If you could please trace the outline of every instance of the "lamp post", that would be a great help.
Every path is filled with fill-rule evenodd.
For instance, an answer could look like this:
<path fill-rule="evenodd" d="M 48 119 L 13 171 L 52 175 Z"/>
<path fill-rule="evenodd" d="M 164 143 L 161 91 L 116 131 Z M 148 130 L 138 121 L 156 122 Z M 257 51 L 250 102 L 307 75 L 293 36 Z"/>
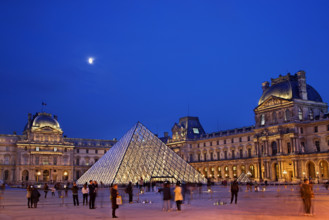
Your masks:
<path fill-rule="evenodd" d="M 41 172 L 39 170 L 37 173 L 37 184 L 39 181 L 39 177 L 41 174 Z"/>
<path fill-rule="evenodd" d="M 319 172 L 317 170 L 316 175 L 317 173 L 318 185 L 319 183 Z"/>
<path fill-rule="evenodd" d="M 287 172 L 288 171 L 284 170 L 283 173 L 285 179 L 285 183 L 287 181 L 286 178 Z"/>

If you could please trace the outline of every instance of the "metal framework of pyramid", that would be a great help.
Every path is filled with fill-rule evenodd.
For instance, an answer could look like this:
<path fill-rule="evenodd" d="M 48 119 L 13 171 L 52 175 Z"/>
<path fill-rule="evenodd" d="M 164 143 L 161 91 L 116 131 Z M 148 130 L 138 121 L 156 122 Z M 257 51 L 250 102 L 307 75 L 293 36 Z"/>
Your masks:
<path fill-rule="evenodd" d="M 78 179 L 77 184 L 83 184 L 91 180 L 95 180 L 104 184 L 126 184 L 130 182 L 135 183 L 142 177 L 144 181 L 159 180 L 163 181 L 167 180 L 175 182 L 177 181 L 192 182 L 204 182 L 206 181 L 202 175 L 166 145 L 157 137 L 139 122 L 135 126 L 128 131 L 118 142 L 87 171 Z"/>

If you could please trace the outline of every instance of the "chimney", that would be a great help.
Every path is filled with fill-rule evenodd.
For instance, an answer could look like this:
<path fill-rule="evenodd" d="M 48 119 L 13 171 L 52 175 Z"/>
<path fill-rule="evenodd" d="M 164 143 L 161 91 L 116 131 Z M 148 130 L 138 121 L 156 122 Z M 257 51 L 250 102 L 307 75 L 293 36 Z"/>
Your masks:
<path fill-rule="evenodd" d="M 168 132 L 164 132 L 164 137 L 168 137 L 169 135 L 169 133 Z"/>
<path fill-rule="evenodd" d="M 269 88 L 269 83 L 270 82 L 266 81 L 262 83 L 262 88 L 263 92 L 267 89 Z"/>
<path fill-rule="evenodd" d="M 302 71 L 297 72 L 298 82 L 299 91 L 299 95 L 301 99 L 306 100 L 308 99 L 307 89 L 306 82 L 305 72 L 301 70 Z"/>

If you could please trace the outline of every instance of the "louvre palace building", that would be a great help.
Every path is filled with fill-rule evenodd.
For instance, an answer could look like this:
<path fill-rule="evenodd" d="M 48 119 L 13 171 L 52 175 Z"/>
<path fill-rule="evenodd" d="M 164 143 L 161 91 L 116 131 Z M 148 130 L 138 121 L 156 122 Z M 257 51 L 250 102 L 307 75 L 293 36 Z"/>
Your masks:
<path fill-rule="evenodd" d="M 262 93 L 258 103 L 255 103 L 255 125 L 210 133 L 206 133 L 201 124 L 198 117 L 184 117 L 174 124 L 171 137 L 165 133 L 165 137 L 160 138 L 163 142 L 196 169 L 205 177 L 217 181 L 237 179 L 241 181 L 248 179 L 258 181 L 285 182 L 297 182 L 304 178 L 310 178 L 314 180 L 325 181 L 329 179 L 328 167 L 329 153 L 329 120 L 328 107 L 316 90 L 306 83 L 305 72 L 300 71 L 295 74 L 288 74 L 271 80 L 262 84 Z M 84 173 L 115 144 L 116 140 L 105 140 L 74 138 L 68 138 L 64 136 L 57 117 L 45 112 L 41 112 L 34 115 L 28 114 L 27 122 L 22 135 L 15 134 L 11 135 L 5 134 L 0 135 L 0 179 L 8 183 L 72 181 L 77 179 Z"/>

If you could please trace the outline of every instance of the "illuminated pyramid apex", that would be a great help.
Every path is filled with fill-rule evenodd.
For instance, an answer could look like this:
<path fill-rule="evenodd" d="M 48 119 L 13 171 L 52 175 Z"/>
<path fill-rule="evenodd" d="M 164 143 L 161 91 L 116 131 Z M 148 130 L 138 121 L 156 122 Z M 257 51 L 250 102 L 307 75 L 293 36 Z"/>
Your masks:
<path fill-rule="evenodd" d="M 101 158 L 86 172 L 81 176 L 77 182 L 79 184 L 83 184 L 91 180 L 95 180 L 104 184 L 110 184 L 114 183 L 121 184 L 126 184 L 130 182 L 135 183 L 141 178 L 145 181 L 169 180 L 174 182 L 178 181 L 193 182 L 205 182 L 205 180 L 199 172 L 197 171 L 166 145 L 148 129 L 139 122 L 138 122 Z"/>

